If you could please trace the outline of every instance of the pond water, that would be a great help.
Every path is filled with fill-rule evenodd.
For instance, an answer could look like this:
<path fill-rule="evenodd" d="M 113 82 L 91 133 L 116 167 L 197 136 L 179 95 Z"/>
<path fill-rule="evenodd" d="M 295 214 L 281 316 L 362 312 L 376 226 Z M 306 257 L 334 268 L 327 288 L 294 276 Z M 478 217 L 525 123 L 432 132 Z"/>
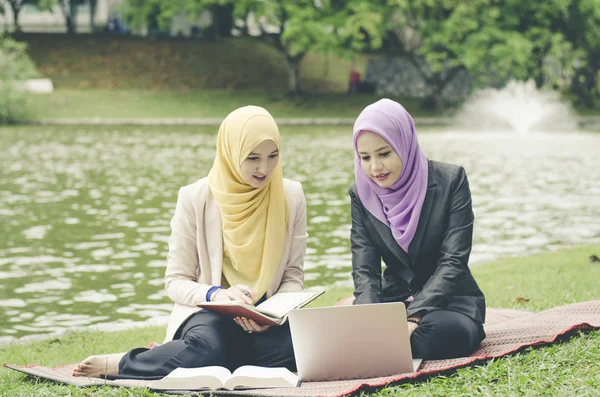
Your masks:
<path fill-rule="evenodd" d="M 102 324 L 109 328 L 164 321 L 172 306 L 162 285 L 171 219 L 179 188 L 206 175 L 212 163 L 216 137 L 215 127 L 0 127 L 2 173 L 0 183 L 0 344 L 26 336 L 48 334 L 78 327 Z M 449 130 L 419 130 L 420 141 L 428 158 L 464 165 L 469 175 L 476 218 L 475 236 L 471 265 L 480 265 L 499 256 L 530 254 L 576 243 L 600 242 L 600 134 L 580 132 L 557 134 L 520 135 L 507 133 L 461 133 Z M 308 247 L 305 267 L 307 286 L 351 285 L 351 260 L 349 244 L 350 218 L 347 188 L 353 180 L 353 157 L 349 127 L 282 127 L 284 176 L 303 182 L 308 205 Z"/>

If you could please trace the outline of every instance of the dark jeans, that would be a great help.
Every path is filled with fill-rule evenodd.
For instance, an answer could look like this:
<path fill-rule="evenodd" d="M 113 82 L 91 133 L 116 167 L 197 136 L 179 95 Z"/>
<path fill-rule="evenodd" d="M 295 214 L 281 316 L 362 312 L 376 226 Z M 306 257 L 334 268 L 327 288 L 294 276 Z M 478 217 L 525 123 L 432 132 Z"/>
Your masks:
<path fill-rule="evenodd" d="M 252 365 L 270 367 L 285 367 L 292 371 L 296 371 L 296 367 L 290 331 L 287 321 L 283 326 L 274 326 L 262 333 L 247 333 L 231 319 L 219 316 L 210 312 L 203 311 L 194 314 L 181 326 L 175 335 L 174 340 L 151 349 L 137 347 L 124 355 L 119 364 L 119 376 L 142 378 L 164 377 L 179 366 L 188 368 L 210 366 L 224 366 L 232 371 L 242 365 Z"/>
<path fill-rule="evenodd" d="M 468 356 L 478 348 L 481 342 L 485 337 L 483 326 L 464 314 L 446 310 L 438 310 L 427 313 L 421 320 L 419 326 L 412 334 L 410 340 L 413 357 L 427 359 L 425 360 L 445 359 Z"/>

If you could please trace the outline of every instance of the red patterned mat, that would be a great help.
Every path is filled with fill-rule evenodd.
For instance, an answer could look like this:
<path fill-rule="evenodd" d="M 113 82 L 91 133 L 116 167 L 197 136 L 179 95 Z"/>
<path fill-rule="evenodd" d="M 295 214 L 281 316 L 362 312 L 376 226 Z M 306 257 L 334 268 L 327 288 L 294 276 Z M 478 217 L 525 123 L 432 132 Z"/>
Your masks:
<path fill-rule="evenodd" d="M 559 337 L 577 329 L 600 328 L 600 300 L 566 305 L 539 312 L 530 312 L 508 309 L 488 309 L 485 328 L 487 336 L 478 350 L 468 357 L 446 360 L 424 361 L 419 372 L 376 378 L 321 382 L 306 382 L 297 388 L 260 389 L 230 392 L 220 391 L 213 391 L 212 395 L 241 395 L 286 396 L 324 396 L 328 397 L 343 396 L 364 389 L 373 389 L 451 370 L 485 360 L 500 357 L 520 350 L 526 347 L 552 343 Z M 9 364 L 3 366 L 31 375 L 78 386 L 105 385 L 133 387 L 137 386 L 149 387 L 152 381 L 128 380 L 109 381 L 95 378 L 83 378 L 70 376 L 75 363 L 53 368 L 36 365 L 24 366 Z M 182 392 L 179 394 L 197 394 L 193 392 Z"/>

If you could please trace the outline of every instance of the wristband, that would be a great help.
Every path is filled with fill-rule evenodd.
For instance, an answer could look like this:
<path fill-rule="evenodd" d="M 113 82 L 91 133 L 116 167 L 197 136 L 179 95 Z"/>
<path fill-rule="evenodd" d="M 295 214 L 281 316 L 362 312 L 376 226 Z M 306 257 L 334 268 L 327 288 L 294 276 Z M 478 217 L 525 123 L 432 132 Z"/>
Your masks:
<path fill-rule="evenodd" d="M 206 300 L 207 302 L 211 302 L 212 296 L 219 290 L 224 288 L 221 286 L 212 286 L 207 292 L 206 296 Z"/>

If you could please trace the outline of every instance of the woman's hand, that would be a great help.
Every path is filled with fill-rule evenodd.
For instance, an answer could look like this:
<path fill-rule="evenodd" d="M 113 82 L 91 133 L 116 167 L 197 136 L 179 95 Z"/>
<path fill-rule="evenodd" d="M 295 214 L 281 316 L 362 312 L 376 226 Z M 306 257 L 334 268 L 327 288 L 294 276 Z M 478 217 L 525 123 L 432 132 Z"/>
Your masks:
<path fill-rule="evenodd" d="M 220 289 L 213 294 L 212 299 L 213 302 L 224 301 L 239 301 L 237 302 L 253 305 L 256 298 L 255 292 L 248 286 L 239 284 L 226 289 Z"/>
<path fill-rule="evenodd" d="M 237 317 L 233 319 L 237 324 L 241 326 L 244 330 L 245 331 L 249 333 L 258 332 L 264 332 L 271 327 L 270 326 L 270 325 L 261 326 L 254 321 L 253 320 L 242 317 Z"/>
<path fill-rule="evenodd" d="M 417 324 L 421 321 L 421 317 L 419 316 L 413 316 L 408 318 L 409 321 L 406 323 L 408 324 L 409 338 L 416 329 L 418 328 L 419 324 Z"/>
<path fill-rule="evenodd" d="M 212 301 L 236 301 L 247 304 L 253 305 L 256 298 L 256 293 L 248 286 L 239 284 L 226 289 L 221 289 L 213 294 Z M 254 321 L 243 317 L 237 317 L 233 320 L 244 329 L 247 333 L 258 332 L 264 332 L 270 327 L 269 325 L 261 326 Z"/>
<path fill-rule="evenodd" d="M 413 323 L 411 322 L 407 322 L 408 325 L 409 339 L 410 337 L 414 331 L 418 328 L 418 324 Z"/>

